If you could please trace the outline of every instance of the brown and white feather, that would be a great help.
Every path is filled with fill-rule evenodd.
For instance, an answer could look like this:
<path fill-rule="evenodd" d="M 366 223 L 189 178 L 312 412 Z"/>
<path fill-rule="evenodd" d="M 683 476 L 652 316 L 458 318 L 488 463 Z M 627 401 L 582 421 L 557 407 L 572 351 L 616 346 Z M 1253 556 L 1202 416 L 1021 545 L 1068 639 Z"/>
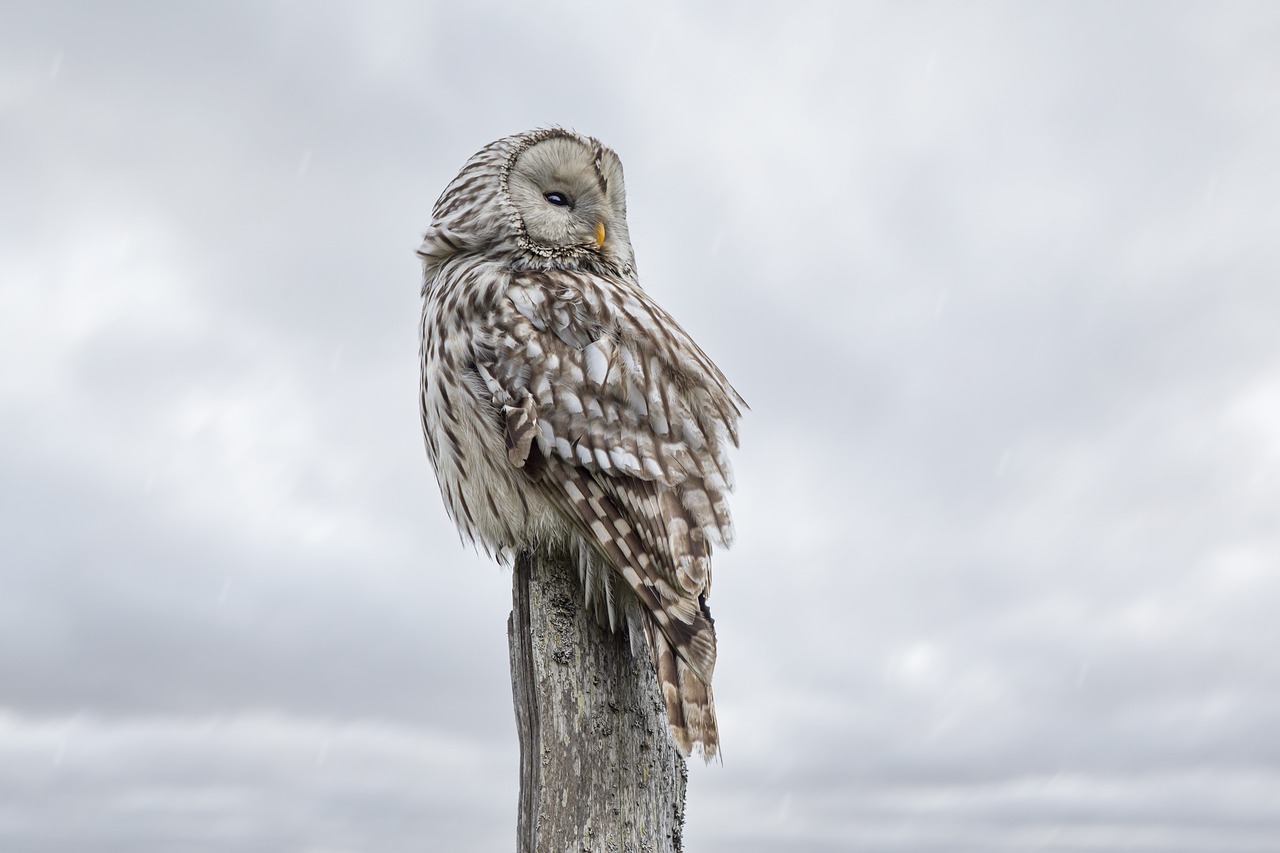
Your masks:
<path fill-rule="evenodd" d="M 420 252 L 424 262 L 421 410 L 428 454 L 435 469 L 446 508 L 465 538 L 500 556 L 521 547 L 568 546 L 578 555 L 586 596 L 620 625 L 624 591 L 631 596 L 661 684 L 673 736 L 683 752 L 715 756 L 719 742 L 711 686 L 717 648 L 709 607 L 712 545 L 733 542 L 728 496 L 733 483 L 726 448 L 735 443 L 743 401 L 718 368 L 679 325 L 639 285 L 627 229 L 621 165 L 614 153 L 593 139 L 554 128 L 508 137 L 481 150 L 444 190 Z M 557 189 L 561 183 L 575 189 L 579 222 L 554 209 L 541 210 L 537 191 Z M 593 221 L 607 240 L 591 239 Z"/>

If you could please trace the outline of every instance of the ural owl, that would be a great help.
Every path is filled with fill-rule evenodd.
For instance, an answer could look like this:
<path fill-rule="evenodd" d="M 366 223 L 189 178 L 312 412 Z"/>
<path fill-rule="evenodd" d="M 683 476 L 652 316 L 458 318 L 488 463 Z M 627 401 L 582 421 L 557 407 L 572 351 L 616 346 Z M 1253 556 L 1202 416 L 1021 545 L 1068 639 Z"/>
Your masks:
<path fill-rule="evenodd" d="M 645 636 L 656 668 L 674 741 L 685 755 L 698 750 L 710 761 L 719 747 L 711 684 L 716 655 L 714 627 L 708 606 L 712 542 L 728 545 L 733 537 L 726 493 L 733 487 L 726 446 L 735 443 L 742 399 L 693 340 L 639 285 L 628 231 L 621 161 L 597 140 L 558 128 L 501 138 L 472 157 L 439 197 L 420 252 L 424 267 L 421 366 L 421 413 L 427 448 L 447 510 L 464 537 L 504 559 L 517 549 L 565 548 L 576 557 L 588 606 Z"/>

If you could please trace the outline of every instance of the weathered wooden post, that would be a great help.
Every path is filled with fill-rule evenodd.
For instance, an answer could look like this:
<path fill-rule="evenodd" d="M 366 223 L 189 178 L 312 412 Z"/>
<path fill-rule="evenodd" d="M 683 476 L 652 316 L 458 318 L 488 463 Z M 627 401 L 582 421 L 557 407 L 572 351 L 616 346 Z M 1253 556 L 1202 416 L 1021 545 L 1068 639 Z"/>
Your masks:
<path fill-rule="evenodd" d="M 671 738 L 656 676 L 645 649 L 633 657 L 626 629 L 613 633 L 582 606 L 583 596 L 574 559 L 567 555 L 521 552 L 515 563 L 512 612 L 508 624 L 514 701 L 521 755 L 517 853 L 677 853 L 681 851 L 687 769 Z"/>

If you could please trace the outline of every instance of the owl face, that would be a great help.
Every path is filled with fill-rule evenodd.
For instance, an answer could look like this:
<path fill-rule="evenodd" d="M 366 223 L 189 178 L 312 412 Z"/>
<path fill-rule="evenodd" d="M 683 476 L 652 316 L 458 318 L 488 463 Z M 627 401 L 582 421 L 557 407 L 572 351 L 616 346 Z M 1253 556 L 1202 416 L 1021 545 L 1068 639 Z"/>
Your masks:
<path fill-rule="evenodd" d="M 557 254 L 602 255 L 621 268 L 631 268 L 632 256 L 626 220 L 625 192 L 620 161 L 614 153 L 596 142 L 566 133 L 540 139 L 523 150 L 512 163 L 506 182 L 509 200 L 519 216 L 532 249 Z"/>
<path fill-rule="evenodd" d="M 638 284 L 627 224 L 625 192 L 621 162 L 615 153 L 592 138 L 559 128 L 532 131 L 498 140 L 473 156 L 440 196 L 419 253 L 424 263 L 424 288 L 430 288 L 438 271 L 453 258 L 470 255 L 500 261 L 516 268 L 589 270 L 596 273 L 617 275 Z"/>

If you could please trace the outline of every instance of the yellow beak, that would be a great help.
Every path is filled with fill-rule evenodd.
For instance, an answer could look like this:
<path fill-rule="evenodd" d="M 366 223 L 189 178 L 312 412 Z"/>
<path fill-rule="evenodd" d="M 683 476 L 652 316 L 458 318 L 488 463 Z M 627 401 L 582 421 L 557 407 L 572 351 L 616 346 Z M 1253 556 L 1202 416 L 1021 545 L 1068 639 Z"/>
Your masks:
<path fill-rule="evenodd" d="M 596 237 L 597 247 L 602 246 L 606 238 L 606 231 L 603 223 L 598 223 L 596 227 Z"/>

